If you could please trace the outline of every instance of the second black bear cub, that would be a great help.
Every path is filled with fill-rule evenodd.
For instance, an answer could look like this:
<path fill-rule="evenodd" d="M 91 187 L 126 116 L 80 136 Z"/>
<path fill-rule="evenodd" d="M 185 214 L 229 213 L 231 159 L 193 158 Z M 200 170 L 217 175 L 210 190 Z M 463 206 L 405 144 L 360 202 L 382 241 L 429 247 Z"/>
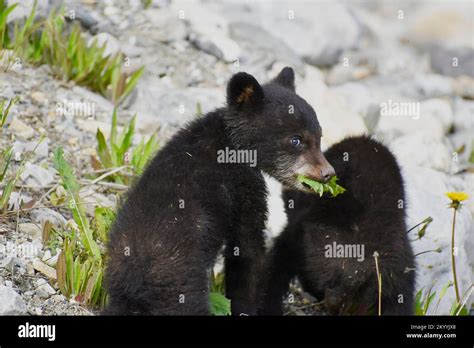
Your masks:
<path fill-rule="evenodd" d="M 276 178 L 289 187 L 305 189 L 297 180 L 297 174 L 304 174 L 318 180 L 328 180 L 335 172 L 325 159 L 319 147 L 321 131 L 315 112 L 294 90 L 294 71 L 286 67 L 274 80 L 262 86 L 250 75 L 241 72 L 232 77 L 227 87 L 227 106 L 209 113 L 180 130 L 155 157 L 129 194 L 113 226 L 108 247 L 110 257 L 106 273 L 106 282 L 110 301 L 105 314 L 151 314 L 166 315 L 209 314 L 208 289 L 208 271 L 213 265 L 220 249 L 224 244 L 226 295 L 231 300 L 232 314 L 256 314 L 259 298 L 257 283 L 263 263 L 264 247 L 263 229 L 267 212 L 266 201 L 266 187 L 261 170 Z"/>
<path fill-rule="evenodd" d="M 288 291 L 290 280 L 297 276 L 305 290 L 320 300 L 324 299 L 330 314 L 376 314 L 378 310 L 378 284 L 374 252 L 378 253 L 378 260 L 382 281 L 382 313 L 388 315 L 412 313 L 415 276 L 414 271 L 414 256 L 406 234 L 404 185 L 399 167 L 392 153 L 382 144 L 368 137 L 352 137 L 335 144 L 325 152 L 326 158 L 333 166 L 346 192 L 334 198 L 326 196 L 321 197 L 291 190 L 283 191 L 288 215 L 288 226 L 276 240 L 268 259 L 263 314 L 281 315 L 283 297 Z"/>

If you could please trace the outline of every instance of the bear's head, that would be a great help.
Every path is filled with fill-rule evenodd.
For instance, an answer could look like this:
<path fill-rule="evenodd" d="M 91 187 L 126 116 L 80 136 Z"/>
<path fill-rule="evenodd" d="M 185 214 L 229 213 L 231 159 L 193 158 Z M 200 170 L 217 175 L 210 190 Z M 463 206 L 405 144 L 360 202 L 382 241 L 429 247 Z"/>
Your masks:
<path fill-rule="evenodd" d="M 295 93 L 295 76 L 292 68 L 286 67 L 273 80 L 266 84 L 261 85 L 253 76 L 243 72 L 235 74 L 228 83 L 227 90 L 227 111 L 225 115 L 225 122 L 234 146 L 239 149 L 256 150 L 258 167 L 287 187 L 306 191 L 310 190 L 296 179 L 299 174 L 303 175 L 317 181 L 325 182 L 335 175 L 334 169 L 324 156 L 320 146 L 321 142 L 322 130 L 314 110 L 306 101 Z"/>

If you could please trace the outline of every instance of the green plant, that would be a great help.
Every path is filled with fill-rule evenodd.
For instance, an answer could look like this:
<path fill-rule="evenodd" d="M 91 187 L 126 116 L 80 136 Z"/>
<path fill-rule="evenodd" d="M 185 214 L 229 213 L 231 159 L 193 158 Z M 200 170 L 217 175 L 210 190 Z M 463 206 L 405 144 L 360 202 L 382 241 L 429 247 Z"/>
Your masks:
<path fill-rule="evenodd" d="M 209 294 L 210 304 L 210 313 L 215 316 L 223 316 L 230 315 L 231 311 L 230 300 L 225 297 L 224 295 L 219 293 L 212 292 Z"/>
<path fill-rule="evenodd" d="M 7 175 L 8 170 L 11 164 L 13 152 L 13 148 L 11 146 L 6 148 L 3 152 L 0 153 L 0 185 L 4 187 L 0 196 L 0 213 L 5 213 L 8 206 L 8 203 L 12 192 L 24 169 L 25 164 L 32 154 L 34 154 L 37 148 L 45 138 L 43 135 L 42 135 L 35 146 L 31 152 L 25 154 L 21 160 L 20 163 L 13 173 L 9 175 Z"/>
<path fill-rule="evenodd" d="M 0 153 L 0 184 L 2 184 L 3 188 L 2 192 L 0 196 L 0 213 L 3 213 L 7 207 L 12 191 L 16 181 L 17 177 L 7 180 L 6 179 L 7 172 L 10 165 L 13 152 L 13 148 L 10 146 Z"/>
<path fill-rule="evenodd" d="M 472 145 L 472 150 L 470 154 L 469 161 L 470 163 L 474 163 L 474 140 L 472 143 L 473 147 Z"/>
<path fill-rule="evenodd" d="M 210 301 L 210 314 L 217 316 L 223 316 L 231 314 L 231 309 L 230 300 L 225 297 L 225 282 L 224 273 L 221 272 L 216 275 L 211 270 L 209 299 Z"/>
<path fill-rule="evenodd" d="M 327 183 L 321 183 L 308 178 L 302 175 L 298 175 L 297 180 L 309 187 L 316 193 L 322 196 L 324 192 L 328 192 L 334 197 L 345 192 L 346 191 L 344 188 L 337 184 L 337 180 L 338 180 L 337 176 L 333 176 Z"/>
<path fill-rule="evenodd" d="M 68 81 L 73 80 L 79 85 L 84 86 L 109 98 L 117 105 L 132 92 L 144 71 L 144 66 L 133 72 L 129 73 L 123 70 L 125 56 L 121 52 L 111 56 L 104 56 L 106 45 L 99 46 L 96 39 L 90 46 L 82 35 L 79 23 L 74 23 L 71 30 L 67 30 L 64 11 L 54 11 L 46 20 L 35 22 L 36 0 L 27 20 L 21 30 L 17 25 L 15 28 L 14 43 L 9 45 L 14 49 L 16 55 L 28 62 L 35 65 L 48 64 L 56 78 Z"/>
<path fill-rule="evenodd" d="M 0 101 L 0 127 L 4 127 L 6 123 L 7 122 L 11 107 L 16 104 L 19 100 L 19 96 L 14 98 Z"/>
<path fill-rule="evenodd" d="M 433 218 L 430 216 L 429 216 L 419 223 L 412 227 L 407 231 L 407 233 L 408 235 L 411 231 L 420 226 L 423 226 L 418 230 L 417 234 L 417 238 L 412 240 L 413 241 L 419 240 L 423 238 L 425 236 L 426 232 L 426 230 L 431 223 L 433 222 Z"/>
<path fill-rule="evenodd" d="M 108 234 L 116 215 L 115 211 L 113 209 L 106 207 L 96 207 L 94 214 L 93 226 L 95 235 L 101 242 L 106 243 L 108 239 Z"/>
<path fill-rule="evenodd" d="M 415 306 L 414 310 L 416 315 L 422 316 L 427 315 L 430 308 L 436 298 L 437 294 L 437 291 L 432 292 L 433 285 L 427 290 L 429 291 L 424 292 L 424 288 L 422 288 L 416 293 L 415 300 Z M 473 287 L 472 285 L 466 292 L 463 297 L 464 301 L 459 304 L 456 298 L 451 305 L 450 315 L 455 316 L 462 315 L 460 316 L 468 315 L 468 311 L 465 303 L 469 297 L 472 291 Z M 441 302 L 445 295 L 448 289 L 453 286 L 454 283 L 450 281 L 443 287 L 439 293 L 435 308 L 433 314 L 437 313 Z"/>
<path fill-rule="evenodd" d="M 151 6 L 153 1 L 151 0 L 141 0 L 142 4 L 145 9 L 147 9 Z"/>
<path fill-rule="evenodd" d="M 450 315 L 460 316 L 465 316 L 469 315 L 469 311 L 466 306 L 466 303 L 470 297 L 474 289 L 474 284 L 471 284 L 471 285 L 466 291 L 461 298 L 460 301 L 454 301 L 451 306 Z"/>
<path fill-rule="evenodd" d="M 424 288 L 422 288 L 416 293 L 415 300 L 415 315 L 426 315 L 431 304 L 436 295 L 436 292 L 430 292 L 432 291 L 432 287 L 431 286 L 423 296 Z"/>
<path fill-rule="evenodd" d="M 7 7 L 6 1 L 4 0 L 0 0 L 0 50 L 6 48 L 10 47 L 10 39 L 8 34 L 8 30 L 7 21 L 9 14 L 14 10 L 17 5 L 18 4 L 14 4 L 12 5 Z"/>
<path fill-rule="evenodd" d="M 150 159 L 158 149 L 159 145 L 154 135 L 149 138 L 146 142 L 143 140 L 132 150 L 133 139 L 135 131 L 135 123 L 136 117 L 133 117 L 120 136 L 117 135 L 117 110 L 115 109 L 113 113 L 109 143 L 107 143 L 104 135 L 100 129 L 97 130 L 96 138 L 98 143 L 97 152 L 99 160 L 92 163 L 96 170 L 110 170 L 110 172 L 104 174 L 103 177 L 115 182 L 123 184 L 129 184 L 131 175 L 140 175 Z M 127 173 L 127 169 L 132 171 Z"/>
<path fill-rule="evenodd" d="M 453 209 L 453 217 L 451 237 L 452 237 L 451 244 L 451 251 L 452 269 L 454 281 L 454 285 L 456 296 L 457 302 L 460 303 L 460 299 L 456 268 L 455 258 L 456 254 L 455 253 L 456 249 L 455 244 L 455 235 L 456 215 L 457 211 L 462 207 L 461 202 L 468 199 L 468 195 L 463 192 L 449 192 L 445 194 L 451 201 L 449 207 Z"/>
<path fill-rule="evenodd" d="M 63 239 L 62 249 L 58 259 L 56 268 L 58 280 L 58 285 L 62 293 L 68 297 L 74 296 L 78 300 L 92 306 L 104 306 L 106 299 L 106 292 L 102 285 L 104 266 L 105 253 L 96 241 L 84 208 L 79 195 L 80 186 L 76 178 L 73 173 L 72 167 L 65 160 L 63 151 L 61 147 L 55 149 L 53 162 L 55 168 L 58 172 L 64 188 L 68 193 L 69 207 L 72 214 L 75 225 L 71 226 L 70 230 L 60 234 Z"/>

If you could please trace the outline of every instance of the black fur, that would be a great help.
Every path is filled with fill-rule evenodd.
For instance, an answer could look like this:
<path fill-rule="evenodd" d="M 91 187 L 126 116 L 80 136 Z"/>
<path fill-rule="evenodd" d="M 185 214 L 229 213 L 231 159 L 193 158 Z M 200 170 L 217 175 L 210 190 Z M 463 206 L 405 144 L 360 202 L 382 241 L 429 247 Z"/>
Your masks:
<path fill-rule="evenodd" d="M 288 226 L 276 240 L 266 262 L 265 293 L 262 314 L 277 315 L 282 313 L 282 300 L 288 291 L 290 280 L 297 276 L 304 289 L 319 299 L 324 299 L 329 312 L 333 314 L 376 314 L 378 306 L 378 287 L 375 263 L 373 255 L 376 250 L 380 254 L 379 260 L 382 277 L 382 313 L 386 315 L 412 314 L 415 276 L 414 271 L 405 272 L 414 268 L 414 256 L 406 234 L 404 185 L 400 170 L 394 157 L 384 145 L 368 137 L 351 137 L 336 144 L 325 152 L 325 156 L 334 167 L 340 183 L 347 191 L 338 197 L 318 196 L 285 189 L 283 196 L 288 216 Z M 353 258 L 325 258 L 325 246 L 335 241 L 339 244 L 363 244 L 365 248 L 365 260 L 360 262 Z M 403 294 L 403 303 L 398 303 L 399 294 Z M 294 202 L 294 209 L 289 208 L 288 204 Z"/>
<path fill-rule="evenodd" d="M 232 314 L 256 314 L 259 298 L 257 282 L 263 265 L 264 243 L 262 232 L 267 211 L 266 204 L 267 191 L 261 170 L 294 187 L 304 188 L 297 182 L 295 169 L 303 165 L 310 171 L 304 174 L 316 176 L 327 164 L 319 148 L 320 127 L 313 109 L 302 99 L 294 93 L 294 75 L 292 69 L 286 67 L 275 80 L 262 86 L 251 75 L 240 73 L 233 76 L 228 85 L 228 106 L 216 110 L 193 122 L 178 132 L 156 156 L 129 194 L 113 226 L 108 247 L 109 259 L 106 275 L 109 302 L 105 314 L 205 315 L 209 313 L 208 292 L 208 273 L 220 249 L 224 244 L 226 294 L 231 300 Z M 257 167 L 246 164 L 217 163 L 217 151 L 225 149 L 257 150 Z M 294 134 L 306 135 L 305 147 L 293 148 L 289 141 Z M 294 113 L 288 114 L 290 104 L 294 107 Z"/>

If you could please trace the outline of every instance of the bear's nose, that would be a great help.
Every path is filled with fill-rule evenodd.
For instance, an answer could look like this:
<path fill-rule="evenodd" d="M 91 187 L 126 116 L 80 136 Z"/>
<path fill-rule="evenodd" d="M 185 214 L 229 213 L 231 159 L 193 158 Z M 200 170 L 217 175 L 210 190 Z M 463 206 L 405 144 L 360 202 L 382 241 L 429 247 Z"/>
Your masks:
<path fill-rule="evenodd" d="M 336 174 L 334 168 L 329 163 L 323 167 L 320 172 L 320 176 L 323 182 L 327 182 Z"/>

